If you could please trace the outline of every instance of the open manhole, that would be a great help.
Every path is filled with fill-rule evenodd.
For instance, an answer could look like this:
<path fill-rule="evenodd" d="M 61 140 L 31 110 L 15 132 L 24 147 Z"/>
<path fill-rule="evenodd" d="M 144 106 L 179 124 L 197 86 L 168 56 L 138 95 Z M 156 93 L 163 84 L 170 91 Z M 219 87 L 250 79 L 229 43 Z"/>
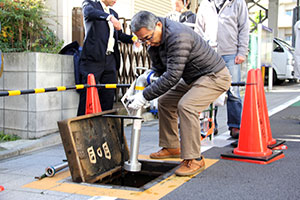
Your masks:
<path fill-rule="evenodd" d="M 174 173 L 175 169 L 179 164 L 179 162 L 172 162 L 152 161 L 139 161 L 142 165 L 141 172 L 131 172 L 124 170 L 120 170 L 115 172 L 111 175 L 106 177 L 100 181 L 93 183 L 96 184 L 111 186 L 114 188 L 119 188 L 133 190 L 143 191 L 151 187 L 161 181 L 165 179 Z"/>

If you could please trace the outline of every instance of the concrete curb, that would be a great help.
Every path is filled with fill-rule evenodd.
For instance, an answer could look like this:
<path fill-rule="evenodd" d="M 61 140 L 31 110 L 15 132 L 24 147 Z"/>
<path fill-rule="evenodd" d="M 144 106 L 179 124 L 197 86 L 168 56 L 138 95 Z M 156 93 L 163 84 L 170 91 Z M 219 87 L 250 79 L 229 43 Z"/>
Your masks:
<path fill-rule="evenodd" d="M 61 140 L 60 135 L 58 132 L 41 138 L 40 139 L 30 140 L 21 139 L 21 140 L 0 143 L 0 147 L 5 150 L 0 150 L 0 160 L 13 157 L 16 156 L 33 151 L 59 144 L 61 144 Z"/>

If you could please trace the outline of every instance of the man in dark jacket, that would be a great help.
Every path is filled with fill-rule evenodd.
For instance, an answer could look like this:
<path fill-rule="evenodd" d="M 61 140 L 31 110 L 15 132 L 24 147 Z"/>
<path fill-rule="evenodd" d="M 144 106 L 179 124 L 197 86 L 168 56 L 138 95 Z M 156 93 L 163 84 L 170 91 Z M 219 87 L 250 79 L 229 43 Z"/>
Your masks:
<path fill-rule="evenodd" d="M 118 47 L 118 40 L 125 43 L 133 43 L 132 39 L 132 35 L 127 35 L 121 32 L 121 25 L 118 19 L 118 14 L 112 9 L 108 8 L 108 6 L 113 6 L 116 2 L 116 0 L 102 0 L 100 1 L 84 0 L 82 5 L 83 10 L 85 30 L 85 39 L 82 51 L 79 70 L 82 76 L 82 83 L 87 83 L 87 77 L 89 73 L 93 73 L 97 83 L 108 84 L 117 83 L 117 71 L 120 65 L 120 55 Z M 115 92 L 115 89 L 102 89 L 98 91 L 102 110 L 109 110 L 113 108 L 113 104 Z M 80 99 L 77 116 L 85 114 L 86 96 L 86 90 L 83 90 L 80 95 Z"/>
<path fill-rule="evenodd" d="M 223 60 L 201 37 L 190 28 L 180 23 L 164 18 L 159 18 L 147 11 L 141 11 L 132 18 L 131 25 L 131 29 L 141 41 L 151 46 L 148 50 L 152 63 L 152 70 L 160 76 L 157 80 L 145 88 L 143 92 L 138 93 L 130 99 L 134 99 L 128 107 L 131 109 L 138 109 L 147 101 L 160 97 L 158 101 L 159 125 L 159 144 L 162 148 L 159 152 L 153 153 L 149 157 L 157 159 L 181 156 L 184 160 L 175 173 L 180 176 L 185 176 L 194 174 L 204 169 L 205 165 L 203 157 L 201 156 L 200 145 L 201 138 L 200 133 L 199 113 L 206 109 L 221 94 L 229 89 L 231 81 L 230 75 Z M 180 119 L 180 141 L 178 131 L 178 116 Z"/>

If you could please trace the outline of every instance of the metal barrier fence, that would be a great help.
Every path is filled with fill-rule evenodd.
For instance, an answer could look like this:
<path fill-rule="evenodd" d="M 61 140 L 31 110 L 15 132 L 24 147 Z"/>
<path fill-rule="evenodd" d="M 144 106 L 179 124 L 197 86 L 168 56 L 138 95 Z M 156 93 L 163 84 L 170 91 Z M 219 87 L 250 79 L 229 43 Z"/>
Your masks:
<path fill-rule="evenodd" d="M 130 44 L 119 43 L 119 47 L 121 55 L 121 64 L 120 68 L 118 72 L 118 83 L 123 84 L 130 84 L 136 79 L 136 75 L 139 75 L 143 73 L 143 69 L 136 69 L 136 67 L 142 67 L 148 70 L 151 66 L 151 61 L 149 56 L 147 52 L 147 48 L 145 44 L 143 47 L 142 51 L 137 53 L 133 51 L 133 46 L 134 45 Z M 120 18 L 121 23 L 122 21 L 123 27 L 123 31 L 128 34 L 131 34 L 130 27 L 130 19 Z M 125 88 L 121 88 L 121 92 L 119 89 L 117 92 L 119 97 L 120 91 L 123 95 L 124 94 L 126 89 Z"/>

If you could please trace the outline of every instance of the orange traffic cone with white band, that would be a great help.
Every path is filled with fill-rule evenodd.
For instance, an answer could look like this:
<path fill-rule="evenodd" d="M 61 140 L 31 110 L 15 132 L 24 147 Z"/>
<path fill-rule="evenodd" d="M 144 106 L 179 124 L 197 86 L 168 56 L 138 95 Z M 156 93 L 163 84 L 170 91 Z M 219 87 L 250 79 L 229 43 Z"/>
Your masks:
<path fill-rule="evenodd" d="M 277 140 L 272 138 L 272 133 L 270 125 L 269 117 L 268 112 L 266 100 L 264 89 L 264 86 L 261 73 L 262 74 L 260 69 L 256 69 L 256 75 L 258 86 L 257 84 L 259 103 L 261 105 L 262 109 L 259 110 L 261 115 L 260 114 L 261 120 L 261 128 L 266 131 L 266 137 L 267 147 L 274 150 L 279 149 L 287 149 L 287 146 L 282 143 L 286 143 L 285 142 L 284 140 Z"/>
<path fill-rule="evenodd" d="M 257 88 L 257 84 L 252 84 L 257 83 L 256 72 L 253 68 L 248 73 L 247 79 L 247 83 L 252 83 L 250 84 L 246 85 L 246 90 L 244 100 L 240 132 L 239 138 L 238 145 L 233 151 L 225 154 L 221 154 L 221 158 L 225 159 L 261 164 L 267 164 L 284 157 L 283 151 L 273 151 L 267 148 L 266 139 L 266 131 L 262 129 L 260 124 L 261 122 L 259 111 L 261 109 L 261 104 L 259 100 Z"/>
<path fill-rule="evenodd" d="M 86 101 L 86 110 L 85 114 L 91 114 L 95 113 L 102 112 L 102 111 L 99 98 L 98 93 L 97 87 L 89 87 L 87 88 Z M 93 74 L 88 74 L 88 79 L 87 84 L 90 85 L 96 85 L 96 83 L 95 78 Z"/>

